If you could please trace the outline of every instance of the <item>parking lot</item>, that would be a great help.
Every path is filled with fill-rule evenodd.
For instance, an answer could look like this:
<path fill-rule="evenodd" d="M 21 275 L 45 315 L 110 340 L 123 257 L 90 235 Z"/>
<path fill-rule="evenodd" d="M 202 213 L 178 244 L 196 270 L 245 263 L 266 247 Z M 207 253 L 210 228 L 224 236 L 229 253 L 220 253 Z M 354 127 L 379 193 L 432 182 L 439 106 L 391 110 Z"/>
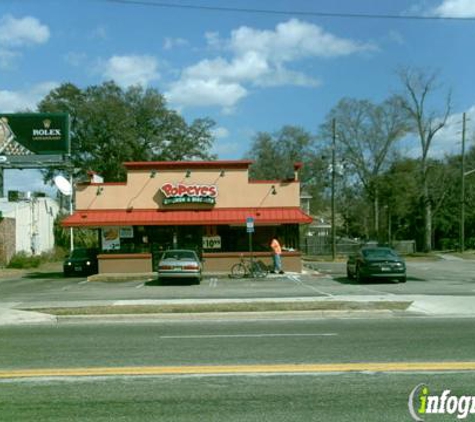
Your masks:
<path fill-rule="evenodd" d="M 305 272 L 301 274 L 289 273 L 282 275 L 271 275 L 262 279 L 231 279 L 225 274 L 206 275 L 200 285 L 178 282 L 163 284 L 155 280 L 146 281 L 106 282 L 88 282 L 86 277 L 72 277 L 64 278 L 60 271 L 43 272 L 34 272 L 21 276 L 0 279 L 0 294 L 2 302 L 17 303 L 54 303 L 64 301 L 105 301 L 155 299 L 194 299 L 259 298 L 336 297 L 342 295 L 368 296 L 403 295 L 447 295 L 460 296 L 475 295 L 475 262 L 467 260 L 440 260 L 436 261 L 408 261 L 408 281 L 404 284 L 388 281 L 377 281 L 360 284 L 346 278 L 345 262 L 312 262 L 305 266 Z"/>

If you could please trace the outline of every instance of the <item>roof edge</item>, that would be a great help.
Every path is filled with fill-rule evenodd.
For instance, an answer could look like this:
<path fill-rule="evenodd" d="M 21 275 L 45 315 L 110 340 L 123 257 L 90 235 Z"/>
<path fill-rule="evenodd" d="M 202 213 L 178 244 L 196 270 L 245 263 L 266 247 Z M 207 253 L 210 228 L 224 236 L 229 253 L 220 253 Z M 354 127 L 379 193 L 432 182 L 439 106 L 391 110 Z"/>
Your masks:
<path fill-rule="evenodd" d="M 221 160 L 217 161 L 161 161 L 139 162 L 125 162 L 124 165 L 127 169 L 134 170 L 166 169 L 193 169 L 197 168 L 242 169 L 248 169 L 253 162 L 252 160 Z"/>

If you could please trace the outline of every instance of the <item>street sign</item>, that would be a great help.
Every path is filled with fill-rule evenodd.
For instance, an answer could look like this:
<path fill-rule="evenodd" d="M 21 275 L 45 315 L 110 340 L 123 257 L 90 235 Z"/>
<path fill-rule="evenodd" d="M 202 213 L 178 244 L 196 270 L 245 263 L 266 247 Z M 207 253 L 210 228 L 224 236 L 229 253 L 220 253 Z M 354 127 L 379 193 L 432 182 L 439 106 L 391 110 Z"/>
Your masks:
<path fill-rule="evenodd" d="M 254 218 L 252 217 L 247 217 L 246 219 L 246 223 L 247 233 L 253 233 L 254 231 Z"/>

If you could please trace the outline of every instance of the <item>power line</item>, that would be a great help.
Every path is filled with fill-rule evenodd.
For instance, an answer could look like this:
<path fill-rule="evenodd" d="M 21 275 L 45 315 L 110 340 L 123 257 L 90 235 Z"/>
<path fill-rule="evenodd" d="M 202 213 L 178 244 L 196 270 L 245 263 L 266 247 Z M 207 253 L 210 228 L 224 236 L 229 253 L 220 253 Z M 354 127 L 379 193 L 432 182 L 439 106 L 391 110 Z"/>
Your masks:
<path fill-rule="evenodd" d="M 112 3 L 162 8 L 195 10 L 215 12 L 240 13 L 257 14 L 282 15 L 293 15 L 311 17 L 346 18 L 355 19 L 381 19 L 404 20 L 439 21 L 475 21 L 475 17 L 439 16 L 409 15 L 378 14 L 362 13 L 317 12 L 292 10 L 260 9 L 212 6 L 185 4 L 178 4 L 162 2 L 158 2 L 150 0 L 103 0 L 107 2 Z"/>

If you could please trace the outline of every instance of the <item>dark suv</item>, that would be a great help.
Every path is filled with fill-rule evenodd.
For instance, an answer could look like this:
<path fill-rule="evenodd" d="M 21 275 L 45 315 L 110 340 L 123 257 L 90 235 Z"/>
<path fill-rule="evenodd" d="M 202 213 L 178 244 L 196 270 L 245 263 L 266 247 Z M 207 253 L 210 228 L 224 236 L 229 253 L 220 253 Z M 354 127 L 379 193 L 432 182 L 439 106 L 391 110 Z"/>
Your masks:
<path fill-rule="evenodd" d="M 69 256 L 65 260 L 63 264 L 63 268 L 64 276 L 68 276 L 76 274 L 86 275 L 95 274 L 98 272 L 98 262 L 97 258 L 98 250 L 93 248 L 78 248 L 73 250 Z"/>

